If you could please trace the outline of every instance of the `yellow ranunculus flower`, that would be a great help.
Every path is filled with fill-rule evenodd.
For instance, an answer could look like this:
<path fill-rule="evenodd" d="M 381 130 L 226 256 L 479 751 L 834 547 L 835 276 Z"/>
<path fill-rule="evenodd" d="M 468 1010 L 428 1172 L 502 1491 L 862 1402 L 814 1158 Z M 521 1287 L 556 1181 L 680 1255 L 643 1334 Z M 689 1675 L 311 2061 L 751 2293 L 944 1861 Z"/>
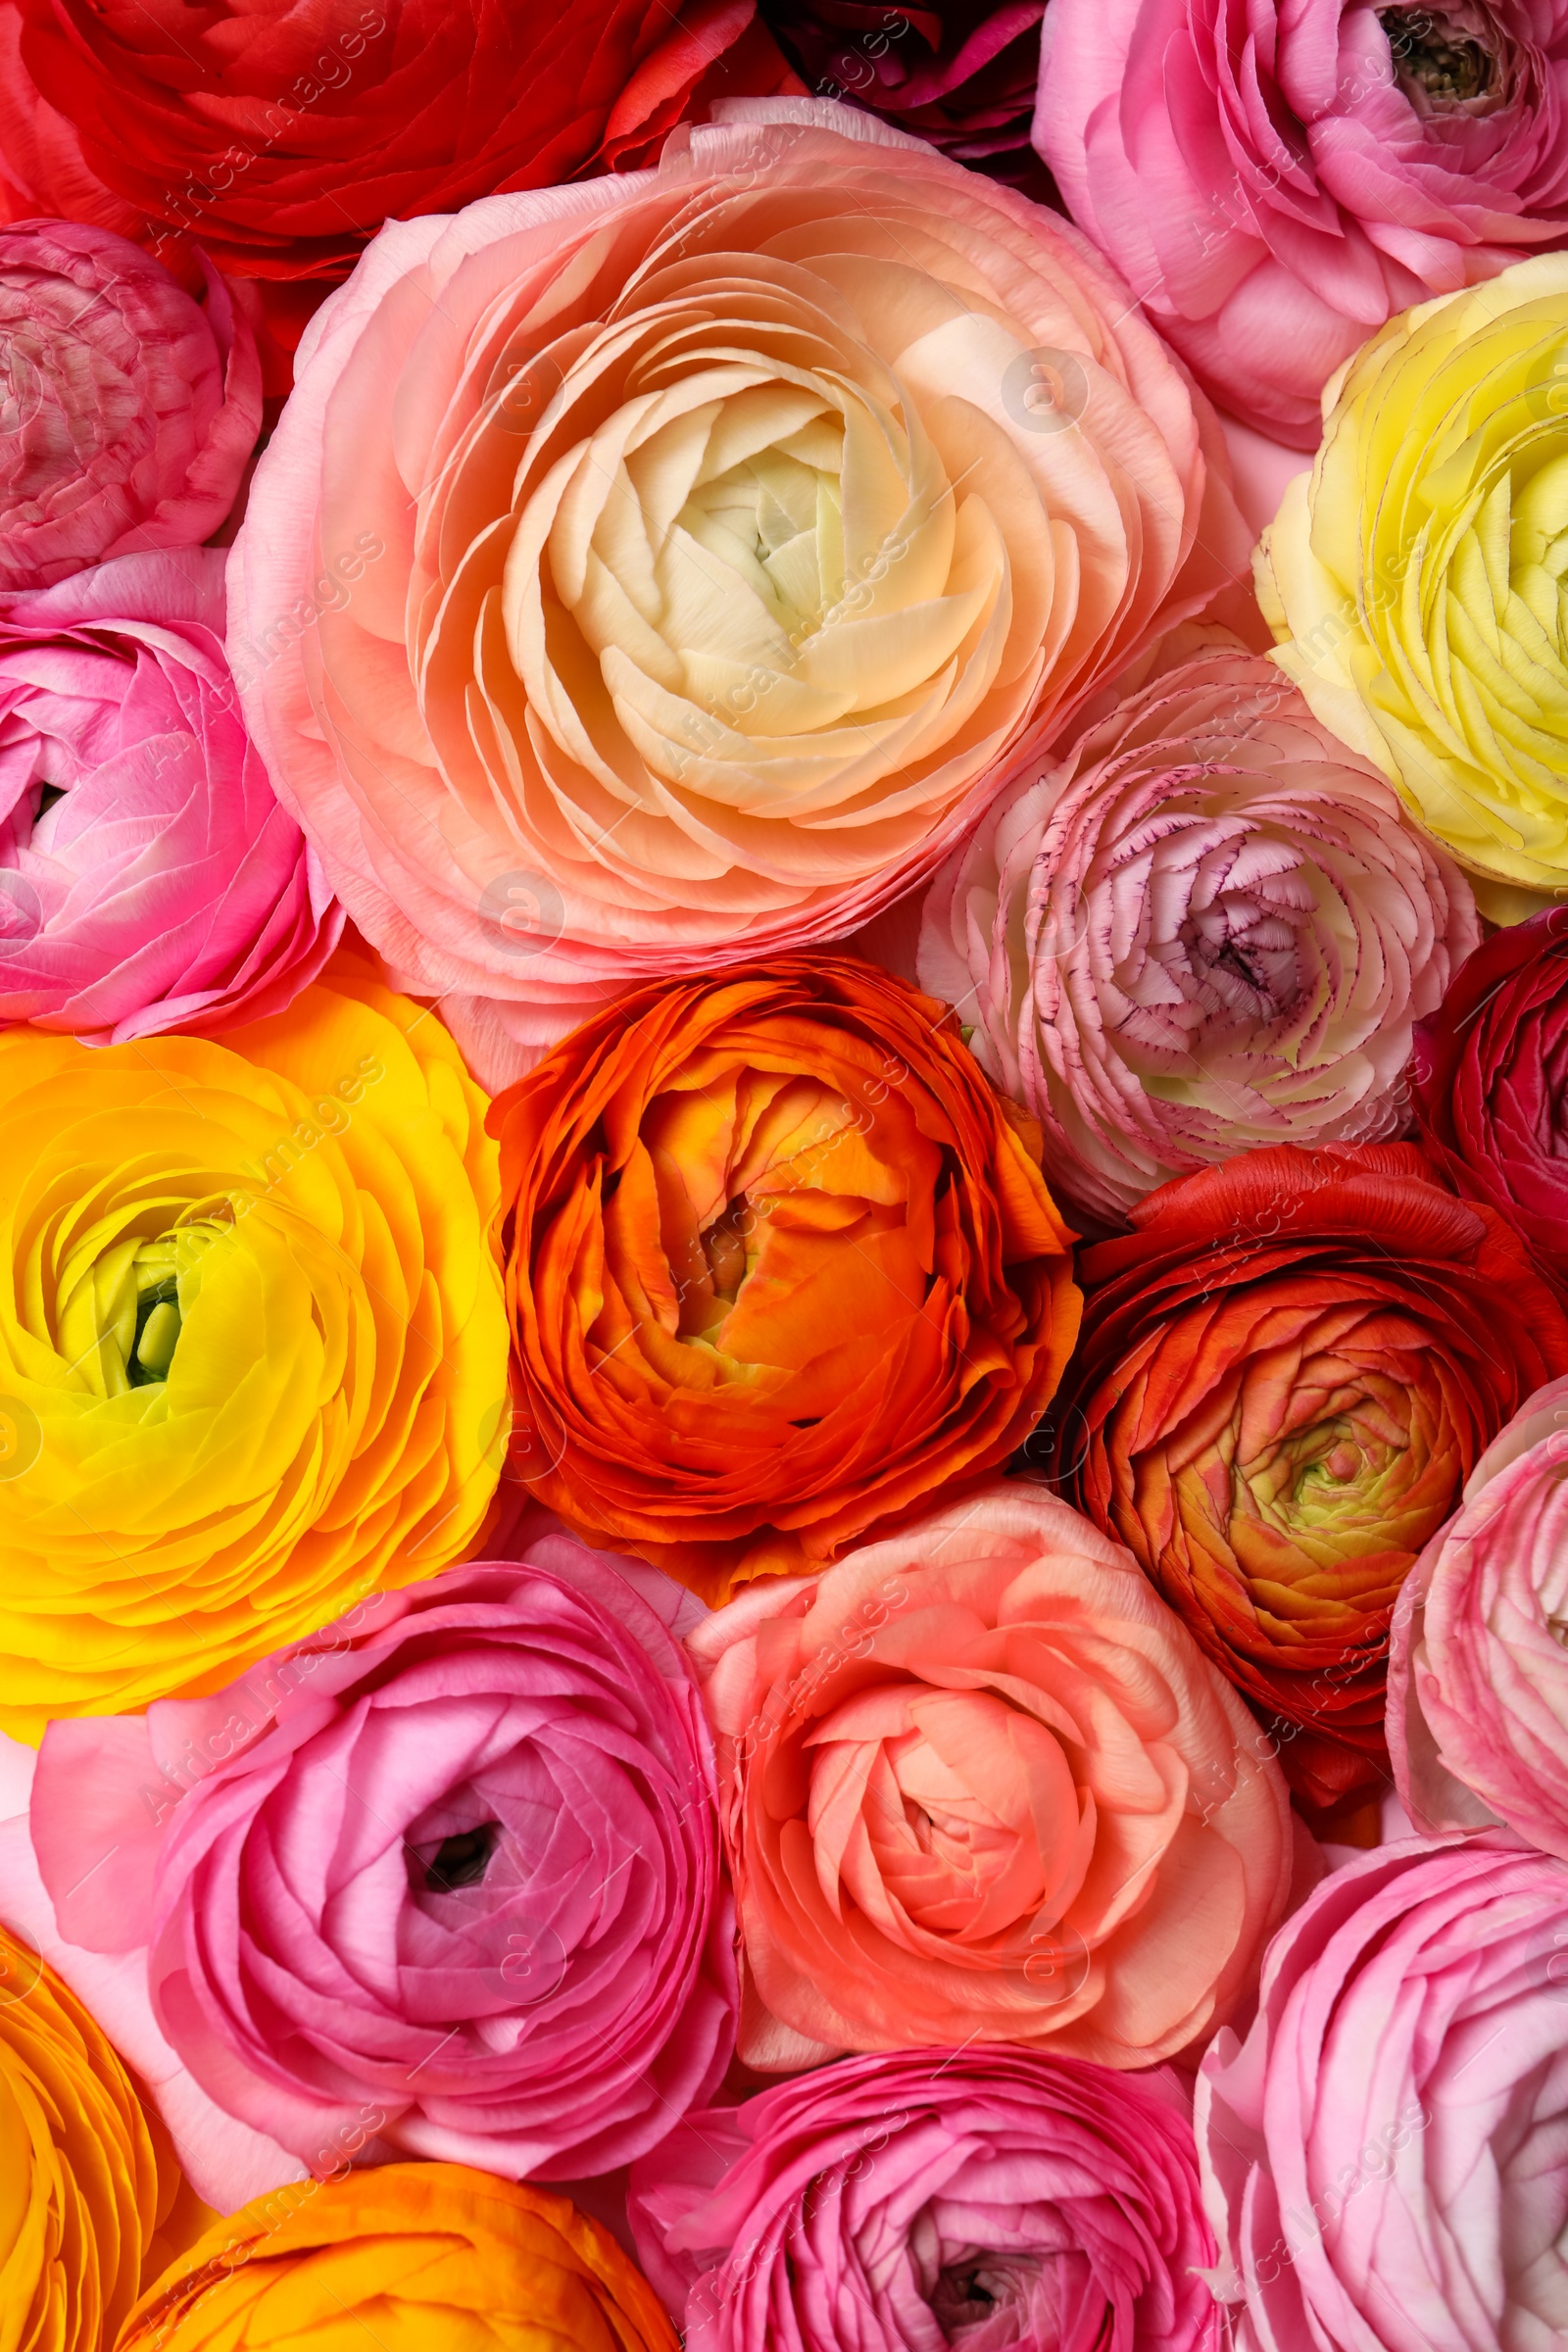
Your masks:
<path fill-rule="evenodd" d="M 160 2279 L 125 2325 L 117 2352 L 677 2352 L 677 2337 L 649 2284 L 606 2231 L 558 2195 L 453 2164 L 389 2165 L 293 2184 L 256 2201 L 214 2229 Z"/>
<path fill-rule="evenodd" d="M 367 1592 L 432 1574 L 465 1552 L 484 1521 L 505 1442 L 507 1335 L 489 1228 L 495 1195 L 495 1147 L 482 1132 L 486 1103 L 439 1022 L 343 957 L 287 1011 L 212 1042 L 174 1035 L 101 1049 L 24 1028 L 0 1036 L 0 1725 L 34 1741 L 51 1716 L 121 1711 L 220 1687 L 247 1663 L 330 1620 Z"/>
<path fill-rule="evenodd" d="M 108 2352 L 119 2327 L 150 2279 L 211 2216 L 193 2197 L 174 2164 L 161 2123 L 144 2111 L 129 2077 L 92 2017 L 35 1954 L 0 1927 L 0 2352 Z"/>
<path fill-rule="evenodd" d="M 1390 774 L 1423 823 L 1476 873 L 1500 886 L 1482 906 L 1505 919 L 1529 908 L 1520 892 L 1568 893 L 1568 253 L 1525 260 L 1485 283 L 1407 311 L 1377 333 L 1324 390 L 1325 437 L 1311 473 L 1293 482 L 1256 557 L 1259 601 L 1281 643 L 1274 656 L 1327 724 Z"/>

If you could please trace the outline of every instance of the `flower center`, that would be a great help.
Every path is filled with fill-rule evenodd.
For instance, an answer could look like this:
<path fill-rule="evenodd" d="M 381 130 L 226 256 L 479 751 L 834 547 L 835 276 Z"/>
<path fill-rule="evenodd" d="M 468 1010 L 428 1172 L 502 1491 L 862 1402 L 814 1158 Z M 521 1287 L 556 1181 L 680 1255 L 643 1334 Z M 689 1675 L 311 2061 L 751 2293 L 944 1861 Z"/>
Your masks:
<path fill-rule="evenodd" d="M 126 1235 L 68 1265 L 60 1286 L 57 1331 L 60 1353 L 105 1397 L 167 1382 L 199 1277 L 198 1266 L 208 1247 L 230 1232 L 220 1221 L 199 1218 L 150 1239 Z"/>
<path fill-rule="evenodd" d="M 1482 42 L 1453 25 L 1445 16 L 1421 8 L 1379 10 L 1379 21 L 1388 37 L 1396 79 L 1406 93 L 1420 92 L 1431 109 L 1447 110 L 1487 95 L 1492 88 L 1494 61 Z"/>
<path fill-rule="evenodd" d="M 715 1298 L 728 1305 L 734 1303 L 748 1271 L 748 1236 L 752 1234 L 756 1221 L 745 1192 L 731 1199 L 722 1214 L 700 1235 Z"/>
<path fill-rule="evenodd" d="M 427 1890 L 440 1893 L 478 1884 L 483 1880 L 501 1836 L 500 1823 L 488 1821 L 466 1831 L 452 1835 L 443 1839 L 432 1860 L 425 1866 L 424 1881 Z"/>

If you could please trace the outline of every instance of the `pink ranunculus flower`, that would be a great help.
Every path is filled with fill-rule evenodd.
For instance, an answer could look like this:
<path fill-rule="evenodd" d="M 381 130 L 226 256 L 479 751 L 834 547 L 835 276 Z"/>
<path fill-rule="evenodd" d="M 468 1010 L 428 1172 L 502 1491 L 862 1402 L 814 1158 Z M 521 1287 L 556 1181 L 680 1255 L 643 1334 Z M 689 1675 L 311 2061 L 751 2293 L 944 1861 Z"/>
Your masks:
<path fill-rule="evenodd" d="M 1221 2352 L 1227 2318 L 1199 2274 L 1215 2256 L 1202 2209 L 1188 2092 L 1170 2069 L 1132 2078 L 1063 2056 L 1003 2049 L 917 2049 L 833 2064 L 734 2106 L 695 2115 L 631 2175 L 630 2217 L 644 2268 L 684 2330 L 688 2352 Z"/>
<path fill-rule="evenodd" d="M 762 2071 L 781 2072 L 838 2051 L 1000 2041 L 1063 2050 L 1118 2069 L 1149 2065 L 1200 2042 L 1244 1996 L 1289 1890 L 1292 1841 L 1284 1779 L 1257 1724 L 1123 1549 L 1041 1487 L 1003 1482 L 847 1556 L 817 1578 L 760 1581 L 688 1636 L 718 1742 L 722 1814 L 745 1948 L 742 2057 Z"/>
<path fill-rule="evenodd" d="M 852 108 L 805 100 L 725 102 L 741 119 L 673 134 L 659 168 L 388 226 L 302 342 L 295 392 L 259 467 L 229 570 L 237 664 L 257 664 L 246 710 L 274 775 L 359 925 L 411 986 L 499 1004 L 515 1037 L 536 1044 L 639 978 L 715 967 L 849 933 L 928 872 L 981 806 L 1003 755 L 1039 737 L 1155 636 L 1241 572 L 1246 542 L 1215 419 L 1087 242 L 1053 215 Z M 368 531 L 386 549 L 347 598 L 318 611 L 310 583 Z"/>
<path fill-rule="evenodd" d="M 1568 1378 L 1537 1389 L 1481 1458 L 1464 1488 L 1462 1507 L 1425 1548 L 1404 1582 L 1392 1622 L 1387 1737 L 1399 1795 L 1416 1828 L 1435 1833 L 1502 1822 L 1531 1842 L 1568 1862 Z"/>
<path fill-rule="evenodd" d="M 698 1605 L 636 1563 L 620 1565 L 555 1529 L 534 1535 L 520 1563 L 471 1563 L 365 1603 L 298 1648 L 278 1653 L 209 1699 L 157 1702 L 144 1717 L 55 1722 L 45 1735 L 31 1795 L 32 1840 L 64 1938 L 98 1951 L 143 1946 L 156 2022 L 196 2082 L 218 2104 L 324 2173 L 368 2110 L 380 2117 L 375 2148 L 550 2180 L 612 2171 L 656 2144 L 687 2109 L 712 2096 L 732 2053 L 736 1997 L 732 1904 L 722 1886 L 711 1745 L 676 1633 Z"/>
<path fill-rule="evenodd" d="M 224 652 L 224 556 L 211 549 L 120 556 L 45 590 L 0 594 L 0 1021 L 25 1021 L 110 1043 L 175 1029 L 209 1034 L 281 1010 L 322 969 L 345 919 L 293 816 L 280 806 L 242 717 Z"/>
<path fill-rule="evenodd" d="M 1035 138 L 1074 216 L 1127 277 L 1154 321 L 1220 404 L 1265 433 L 1309 450 L 1319 439 L 1321 391 L 1329 378 L 1385 319 L 1416 304 L 1490 277 L 1532 251 L 1568 243 L 1568 0 L 1396 0 L 1392 8 L 1309 0 L 1296 7 L 1212 0 L 1054 0 L 1047 15 Z"/>
<path fill-rule="evenodd" d="M 1409 1112 L 1402 1084 L 1416 1019 L 1439 1005 L 1450 974 L 1480 940 L 1471 887 L 1451 859 L 1408 823 L 1388 781 L 1334 738 L 1271 662 L 1221 643 L 1194 651 L 1121 703 L 1044 770 L 1033 761 L 1002 792 L 933 884 L 923 914 L 918 958 L 921 986 L 956 1006 L 987 1075 L 1042 1120 L 1047 1176 L 1082 1218 L 1113 1227 L 1154 1187 L 1264 1145 L 1381 1140 L 1399 1132 Z"/>
<path fill-rule="evenodd" d="M 8 383 L 4 433 L 0 437 L 0 591 L 47 587 L 91 564 L 130 552 L 198 545 L 214 532 L 232 505 L 262 423 L 262 371 L 253 331 L 220 273 L 199 256 L 205 294 L 198 302 L 150 255 L 109 230 L 74 222 L 38 219 L 0 226 L 0 332 Z"/>
<path fill-rule="evenodd" d="M 1247 2307 L 1237 2318 L 1236 2352 L 1558 2352 L 1568 2333 L 1568 1867 L 1494 1830 L 1452 1841 L 1400 1840 L 1335 1870 L 1274 1939 L 1265 1965 L 1258 2012 L 1244 2042 L 1225 2031 L 1204 2059 L 1197 2091 L 1197 2132 L 1207 2209 L 1221 2246 L 1215 2289 Z"/>

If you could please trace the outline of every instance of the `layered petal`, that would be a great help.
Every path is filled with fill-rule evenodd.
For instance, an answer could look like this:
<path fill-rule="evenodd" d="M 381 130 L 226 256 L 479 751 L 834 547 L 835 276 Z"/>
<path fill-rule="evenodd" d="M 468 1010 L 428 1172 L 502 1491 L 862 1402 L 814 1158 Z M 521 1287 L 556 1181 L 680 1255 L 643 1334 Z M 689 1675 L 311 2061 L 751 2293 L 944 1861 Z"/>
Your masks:
<path fill-rule="evenodd" d="M 628 983 L 846 935 L 928 872 L 980 808 L 1003 756 L 1038 738 L 1164 628 L 1239 574 L 1246 545 L 1217 427 L 1116 282 L 1054 216 L 845 107 L 800 99 L 782 120 L 705 127 L 672 141 L 656 172 L 476 206 L 448 223 L 394 223 L 311 333 L 294 397 L 261 463 L 231 568 L 234 633 L 256 738 L 353 916 L 396 969 L 429 990 L 521 1004 L 563 1028 Z M 385 550 L 351 595 L 323 611 L 306 590 L 366 533 Z"/>
<path fill-rule="evenodd" d="M 923 910 L 918 962 L 923 984 L 959 1006 L 984 1068 L 1043 1122 L 1045 1166 L 1077 1213 L 1112 1227 L 1154 1186 L 1260 1144 L 1383 1139 L 1404 1123 L 1413 1019 L 1437 1009 L 1453 968 L 1479 942 L 1472 893 L 1455 865 L 1415 832 L 1384 778 L 1339 744 L 1269 662 L 1224 644 L 1172 662 L 1042 771 L 1032 763 L 1004 789 L 933 885 Z"/>
<path fill-rule="evenodd" d="M 1054 2053 L 971 2049 L 911 2051 L 841 2063 L 688 2121 L 658 2159 L 633 2170 L 630 2212 L 644 2265 L 682 2323 L 691 2352 L 893 2352 L 939 2341 L 968 2352 L 1220 2352 L 1227 2318 L 1198 2274 L 1214 2256 L 1200 2202 L 1186 2089 L 1167 2069 L 1131 2079 Z"/>
<path fill-rule="evenodd" d="M 1054 1414 L 1049 1465 L 1094 1521 L 1126 1544 L 1209 1654 L 1265 1718 L 1297 1791 L 1325 1806 L 1385 1779 L 1384 1714 L 1390 1613 L 1413 1559 L 1448 1517 L 1481 1454 L 1538 1384 L 1568 1370 L 1568 1323 L 1554 1295 L 1496 1212 L 1455 1200 L 1412 1146 L 1369 1145 L 1259 1151 L 1153 1193 L 1133 1211 L 1134 1234 L 1085 1252 L 1085 1339 Z"/>
<path fill-rule="evenodd" d="M 51 1717 L 97 1713 L 224 1685 L 236 1670 L 359 1594 L 432 1573 L 471 1544 L 494 1494 L 506 1437 L 506 1333 L 489 1233 L 496 1179 L 481 1097 L 439 1024 L 344 956 L 286 1011 L 229 1033 L 225 1043 L 164 1035 L 96 1050 L 29 1028 L 0 1033 L 0 1540 L 9 1565 L 0 1611 L 0 1721 L 34 1742 Z"/>
<path fill-rule="evenodd" d="M 817 1579 L 761 1583 L 688 1636 L 717 1737 L 725 1832 L 738 1901 L 747 1982 L 741 2054 L 764 2072 L 788 2069 L 832 2051 L 998 2041 L 1069 2051 L 1114 2068 L 1143 2067 L 1204 2040 L 1245 1994 L 1288 1890 L 1292 1846 L 1284 1783 L 1256 1724 L 1123 1551 L 1056 1498 L 1019 1481 L 940 1507 L 903 1533 L 858 1548 Z"/>
<path fill-rule="evenodd" d="M 582 1026 L 497 1102 L 507 1296 L 514 1339 L 513 1469 L 533 1493 L 587 1535 L 659 1562 L 710 1600 L 749 1578 L 817 1566 L 862 1531 L 922 1509 L 935 1491 L 976 1484 L 1024 1441 L 1056 1386 L 1078 1328 L 1070 1241 L 1038 1168 L 1036 1131 L 998 1097 L 944 1022 L 944 1008 L 884 972 L 845 957 L 815 956 L 751 966 L 730 977 L 648 986 Z"/>

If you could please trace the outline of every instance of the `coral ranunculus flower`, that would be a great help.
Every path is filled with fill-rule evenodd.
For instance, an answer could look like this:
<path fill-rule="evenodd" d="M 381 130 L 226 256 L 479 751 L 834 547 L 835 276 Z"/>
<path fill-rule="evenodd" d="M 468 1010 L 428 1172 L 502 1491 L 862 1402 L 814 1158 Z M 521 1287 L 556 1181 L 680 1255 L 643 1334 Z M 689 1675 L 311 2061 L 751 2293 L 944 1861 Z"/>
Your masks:
<path fill-rule="evenodd" d="M 671 126 L 701 80 L 749 30 L 753 0 L 530 0 L 526 8 L 445 0 L 5 0 L 0 10 L 0 170 L 38 210 L 90 220 L 142 238 L 187 230 L 240 276 L 342 275 L 385 219 L 449 212 L 496 190 L 541 188 L 637 155 Z"/>
<path fill-rule="evenodd" d="M 801 99 L 789 119 L 701 128 L 671 143 L 657 171 L 389 227 L 305 343 L 297 387 L 260 467 L 229 573 L 234 634 L 258 655 L 246 711 L 278 788 L 318 846 L 350 914 L 411 986 L 504 1001 L 523 1037 L 551 1037 L 631 980 L 741 961 L 849 933 L 929 870 L 987 795 L 999 757 L 1036 738 L 1152 639 L 1246 568 L 1246 543 L 1214 419 L 1102 264 L 1055 216 L 848 108 Z M 387 550 L 336 610 L 316 612 L 310 582 L 369 529 Z"/>
<path fill-rule="evenodd" d="M 1494 280 L 1394 318 L 1325 388 L 1323 442 L 1311 471 L 1294 479 L 1255 558 L 1259 602 L 1280 642 L 1274 656 L 1333 732 L 1391 775 L 1423 823 L 1475 873 L 1505 889 L 1482 911 L 1516 920 L 1519 889 L 1568 894 L 1568 604 L 1560 591 L 1568 544 L 1568 253 L 1522 261 Z"/>
<path fill-rule="evenodd" d="M 368 2170 L 346 2169 L 354 2138 L 348 2134 L 338 2178 L 287 2185 L 216 2226 L 162 2278 L 127 2320 L 116 2352 L 678 2352 L 677 2339 L 651 2287 L 607 2232 L 560 2196 L 455 2165 L 400 2165 Z"/>
<path fill-rule="evenodd" d="M 121 2323 L 173 2248 L 165 2235 L 177 2212 L 197 2212 L 172 2161 L 161 2124 L 145 2110 L 125 2068 L 92 2017 L 35 1952 L 0 1927 L 0 2343 L 19 2352 L 107 2352 Z"/>
<path fill-rule="evenodd" d="M 1058 1466 L 1092 1519 L 1126 1544 L 1206 1650 L 1275 1728 L 1288 1776 L 1309 1801 L 1326 1805 L 1376 1779 L 1381 1765 L 1389 1620 L 1400 1585 L 1417 1554 L 1450 1513 L 1483 1450 L 1536 1387 L 1568 1369 L 1568 1319 L 1511 1230 L 1494 1211 L 1454 1200 L 1412 1146 L 1265 1150 L 1153 1192 L 1133 1212 L 1134 1233 L 1083 1252 L 1084 1341 L 1054 1413 Z"/>
<path fill-rule="evenodd" d="M 724 1831 L 736 1886 L 747 1978 L 740 2055 L 762 2072 L 791 2071 L 840 2051 L 1007 2042 L 1070 2052 L 1117 2069 L 1140 2068 L 1201 2043 L 1247 1992 L 1286 1899 L 1293 1852 L 1286 1787 L 1261 1729 L 1126 1553 L 1061 1501 L 1021 1481 L 1000 1482 L 851 1553 L 815 1579 L 759 1583 L 688 1636 L 717 1738 Z"/>
<path fill-rule="evenodd" d="M 486 1225 L 494 1204 L 494 1150 L 481 1131 L 485 1102 L 441 1025 L 342 959 L 285 1012 L 213 1042 L 169 1035 L 100 1049 L 24 1028 L 0 1036 L 0 1725 L 35 1742 L 50 1716 L 116 1712 L 222 1686 L 240 1666 L 311 1629 L 373 1588 L 432 1574 L 470 1545 L 496 1487 L 506 1410 L 506 1329 Z"/>
<path fill-rule="evenodd" d="M 945 1021 L 944 1007 L 882 971 L 844 957 L 818 956 L 753 966 L 722 979 L 647 986 L 579 1028 L 497 1102 L 507 1296 L 515 1344 L 515 1466 L 536 1494 L 591 1539 L 650 1557 L 710 1600 L 749 1577 L 813 1567 L 875 1523 L 890 1523 L 1000 1464 L 1027 1436 L 1054 1390 L 1078 1328 L 1070 1240 L 1037 1166 L 1038 1130 L 995 1093 Z"/>

